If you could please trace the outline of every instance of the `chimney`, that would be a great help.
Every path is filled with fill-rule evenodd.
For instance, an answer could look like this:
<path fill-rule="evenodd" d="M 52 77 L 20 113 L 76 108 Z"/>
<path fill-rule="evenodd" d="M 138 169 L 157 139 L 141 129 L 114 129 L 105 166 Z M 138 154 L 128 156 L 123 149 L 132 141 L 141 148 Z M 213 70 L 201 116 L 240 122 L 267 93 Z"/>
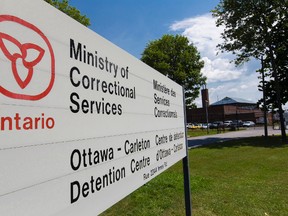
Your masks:
<path fill-rule="evenodd" d="M 207 107 L 205 106 L 209 107 L 209 96 L 208 89 L 206 88 L 201 90 L 202 102 L 202 107 L 205 108 Z"/>

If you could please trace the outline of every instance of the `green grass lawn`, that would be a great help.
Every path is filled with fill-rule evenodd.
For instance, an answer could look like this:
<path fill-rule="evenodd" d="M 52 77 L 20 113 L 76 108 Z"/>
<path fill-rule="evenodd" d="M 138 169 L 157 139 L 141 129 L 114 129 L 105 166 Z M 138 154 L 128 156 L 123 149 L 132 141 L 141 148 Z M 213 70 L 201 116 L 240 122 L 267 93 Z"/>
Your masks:
<path fill-rule="evenodd" d="M 188 129 L 187 132 L 187 136 L 190 137 L 195 137 L 199 136 L 208 135 L 217 134 L 217 130 L 215 129 L 209 129 L 209 133 L 207 133 L 207 129 Z"/>
<path fill-rule="evenodd" d="M 288 215 L 288 146 L 280 144 L 282 140 L 278 137 L 269 137 L 269 140 L 264 141 L 264 138 L 259 137 L 257 138 L 248 138 L 200 148 L 189 150 L 189 158 L 191 189 L 193 210 L 193 216 L 257 216 L 284 216 Z M 101 215 L 145 215 L 149 216 L 154 215 L 185 215 L 184 200 L 182 162 L 178 163 L 119 202 Z"/>
<path fill-rule="evenodd" d="M 188 129 L 187 132 L 187 136 L 190 137 L 194 137 L 207 135 L 211 135 L 219 133 L 222 133 L 231 132 L 232 130 L 228 128 L 225 128 L 225 130 L 217 131 L 217 129 L 209 129 L 207 134 L 207 129 Z M 243 128 L 242 128 L 239 130 L 243 130 Z"/>

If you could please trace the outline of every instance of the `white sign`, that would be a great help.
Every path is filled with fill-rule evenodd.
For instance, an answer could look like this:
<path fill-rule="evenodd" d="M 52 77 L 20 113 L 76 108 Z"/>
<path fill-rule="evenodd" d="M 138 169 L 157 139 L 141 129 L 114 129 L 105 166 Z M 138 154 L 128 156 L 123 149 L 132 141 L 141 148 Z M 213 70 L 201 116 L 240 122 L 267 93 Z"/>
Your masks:
<path fill-rule="evenodd" d="M 42 216 L 49 215 L 86 215 L 94 215 L 100 213 L 186 156 L 185 135 L 182 88 L 177 84 L 46 3 L 38 0 L 1 0 L 0 17 L 0 215 Z"/>

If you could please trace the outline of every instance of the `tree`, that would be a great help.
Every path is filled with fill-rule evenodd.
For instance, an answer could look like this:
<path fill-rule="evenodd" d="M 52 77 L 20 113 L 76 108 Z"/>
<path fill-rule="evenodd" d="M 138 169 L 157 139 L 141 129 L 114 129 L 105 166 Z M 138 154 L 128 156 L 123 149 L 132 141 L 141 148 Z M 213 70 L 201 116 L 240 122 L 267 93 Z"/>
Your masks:
<path fill-rule="evenodd" d="M 201 69 L 204 65 L 204 62 L 200 60 L 200 55 L 196 48 L 192 43 L 191 45 L 186 37 L 178 35 L 163 35 L 161 39 L 149 42 L 142 54 L 141 60 L 147 64 L 184 87 L 185 93 L 186 102 L 187 106 L 195 106 L 192 102 L 199 94 L 200 87 L 205 84 L 206 78 L 201 73 Z"/>
<path fill-rule="evenodd" d="M 286 135 L 284 122 L 282 105 L 286 103 L 288 94 L 287 75 L 287 51 L 288 39 L 287 35 L 288 23 L 287 19 L 288 7 L 288 0 L 252 0 L 248 1 L 238 0 L 221 0 L 217 7 L 212 11 L 215 18 L 217 18 L 216 24 L 217 26 L 224 25 L 225 29 L 222 35 L 224 42 L 218 46 L 221 50 L 231 52 L 236 55 L 235 63 L 238 65 L 250 60 L 250 58 L 263 59 L 264 68 L 266 72 L 265 74 L 269 79 L 266 83 L 266 96 L 269 98 L 268 101 L 277 107 L 280 117 L 282 141 L 286 143 Z"/>
<path fill-rule="evenodd" d="M 63 1 L 55 0 L 45 0 L 45 1 L 53 6 L 66 14 L 77 21 L 86 26 L 90 26 L 90 20 L 85 15 L 81 15 L 80 11 L 76 8 L 69 5 L 69 0 L 61 0 Z"/>

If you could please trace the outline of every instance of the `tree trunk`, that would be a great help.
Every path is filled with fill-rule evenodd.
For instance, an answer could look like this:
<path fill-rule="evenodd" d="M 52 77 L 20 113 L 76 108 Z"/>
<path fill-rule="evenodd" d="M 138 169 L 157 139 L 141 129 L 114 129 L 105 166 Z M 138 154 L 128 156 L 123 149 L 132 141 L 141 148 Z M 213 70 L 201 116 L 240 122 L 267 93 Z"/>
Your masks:
<path fill-rule="evenodd" d="M 266 89 L 265 82 L 263 61 L 263 57 L 261 57 L 261 66 L 262 80 L 262 84 L 263 96 L 263 100 L 264 116 L 264 133 L 266 139 L 268 136 L 267 119 L 267 113 L 266 96 Z"/>
<path fill-rule="evenodd" d="M 285 143 L 287 142 L 287 140 L 285 128 L 284 118 L 283 114 L 283 110 L 281 102 L 281 95 L 279 81 L 277 72 L 277 68 L 275 64 L 275 61 L 273 53 L 271 46 L 269 46 L 269 53 L 271 61 L 272 71 L 273 69 L 272 75 L 274 78 L 275 82 L 276 98 L 276 102 L 279 114 L 280 121 L 282 142 Z"/>

